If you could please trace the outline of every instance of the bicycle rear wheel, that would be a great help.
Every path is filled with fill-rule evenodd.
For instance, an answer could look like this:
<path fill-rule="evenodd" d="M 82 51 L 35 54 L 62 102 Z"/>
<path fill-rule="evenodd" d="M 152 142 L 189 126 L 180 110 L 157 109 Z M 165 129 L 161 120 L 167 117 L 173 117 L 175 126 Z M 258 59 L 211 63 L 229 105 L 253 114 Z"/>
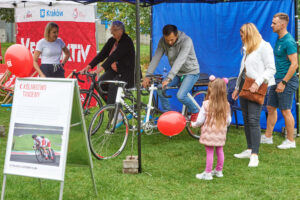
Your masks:
<path fill-rule="evenodd" d="M 199 131 L 202 130 L 198 127 L 196 128 L 192 128 L 190 125 L 190 113 L 188 113 L 187 107 L 185 107 L 184 116 L 185 116 L 187 120 L 186 129 L 189 135 L 194 138 L 199 140 L 201 132 Z M 199 105 L 200 106 L 202 107 L 202 104 L 205 99 L 205 97 L 207 93 L 206 91 L 196 91 L 193 95 L 194 98 Z"/>
<path fill-rule="evenodd" d="M 94 93 L 93 92 L 91 96 L 89 90 L 83 89 L 81 89 L 80 92 L 80 97 L 82 105 L 83 111 L 83 112 L 87 126 L 89 126 L 90 122 L 91 122 L 92 118 L 99 109 L 99 108 L 103 107 L 103 105 L 101 99 Z M 93 130 L 92 134 L 99 128 L 102 122 L 102 120 L 100 117 L 97 126 L 94 127 L 95 130 Z"/>
<path fill-rule="evenodd" d="M 125 147 L 127 142 L 129 129 L 128 126 L 128 121 L 126 116 L 123 110 L 119 108 L 119 114 L 116 115 L 118 119 L 114 119 L 115 105 L 108 105 L 101 108 L 94 116 L 90 124 L 88 132 L 90 148 L 92 153 L 96 158 L 100 160 L 105 159 L 109 159 L 118 156 L 122 152 Z M 98 124 L 99 118 L 102 118 L 101 126 L 97 128 Z M 96 130 L 93 134 L 93 130 Z M 115 122 L 113 121 L 118 120 Z"/>

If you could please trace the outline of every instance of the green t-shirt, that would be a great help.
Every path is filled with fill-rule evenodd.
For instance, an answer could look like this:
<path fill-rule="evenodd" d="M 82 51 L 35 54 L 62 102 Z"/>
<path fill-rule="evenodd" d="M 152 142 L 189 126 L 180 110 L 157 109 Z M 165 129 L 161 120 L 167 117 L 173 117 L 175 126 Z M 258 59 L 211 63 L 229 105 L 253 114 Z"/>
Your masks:
<path fill-rule="evenodd" d="M 279 39 L 277 39 L 274 49 L 275 60 L 276 70 L 275 79 L 280 79 L 284 78 L 284 77 L 288 71 L 291 64 L 290 60 L 288 59 L 288 55 L 290 55 L 296 53 L 297 53 L 297 45 L 293 37 L 290 33 L 287 33 L 285 36 Z"/>

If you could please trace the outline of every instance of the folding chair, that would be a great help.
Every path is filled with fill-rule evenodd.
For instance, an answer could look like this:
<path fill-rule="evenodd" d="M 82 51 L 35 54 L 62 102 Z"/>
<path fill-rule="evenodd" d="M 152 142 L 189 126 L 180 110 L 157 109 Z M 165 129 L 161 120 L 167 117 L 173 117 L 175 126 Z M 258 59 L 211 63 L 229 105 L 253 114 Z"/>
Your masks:
<path fill-rule="evenodd" d="M 238 128 L 238 122 L 237 115 L 237 111 L 241 111 L 241 108 L 239 103 L 239 99 L 235 100 L 232 99 L 232 93 L 234 92 L 236 84 L 237 78 L 238 77 L 232 77 L 228 79 L 227 90 L 227 97 L 228 101 L 230 104 L 231 111 L 231 115 L 235 114 L 234 115 L 235 119 L 236 128 Z"/>
<path fill-rule="evenodd" d="M 6 74 L 2 81 L 0 81 L 0 89 L 2 94 L 0 95 L 4 96 L 4 98 L 0 103 L 1 104 L 7 104 L 12 102 L 14 90 L 15 82 L 17 77 L 16 76 L 12 74 L 7 70 Z M 38 73 L 35 71 L 28 77 L 36 77 Z"/>
<path fill-rule="evenodd" d="M 10 71 L 8 70 L 6 65 L 4 64 L 0 64 L 0 96 L 6 96 L 7 94 L 6 90 L 5 90 L 6 88 L 4 86 L 5 82 L 9 79 L 10 75 Z"/>
<path fill-rule="evenodd" d="M 0 103 L 2 104 L 6 104 L 11 102 L 13 97 L 14 86 L 16 78 L 16 76 L 11 74 L 8 70 L 7 70 L 4 75 L 1 79 L 0 84 L 1 96 L 4 96 L 4 98 Z"/>

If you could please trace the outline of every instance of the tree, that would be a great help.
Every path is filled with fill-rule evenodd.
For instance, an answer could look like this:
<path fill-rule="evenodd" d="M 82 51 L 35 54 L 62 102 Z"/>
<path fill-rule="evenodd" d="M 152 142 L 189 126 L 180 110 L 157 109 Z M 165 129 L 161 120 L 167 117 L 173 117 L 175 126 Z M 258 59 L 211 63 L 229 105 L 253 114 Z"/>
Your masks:
<path fill-rule="evenodd" d="M 106 20 L 110 22 L 117 20 L 121 21 L 124 23 L 126 31 L 129 34 L 131 38 L 135 39 L 136 37 L 136 16 L 135 5 L 130 4 L 126 3 L 98 3 L 98 14 L 101 20 Z M 151 8 L 149 7 L 140 7 L 140 32 L 143 34 L 150 34 L 150 16 Z"/>
<path fill-rule="evenodd" d="M 14 9 L 12 8 L 0 8 L 0 19 L 3 20 L 8 23 L 13 23 L 14 21 Z"/>

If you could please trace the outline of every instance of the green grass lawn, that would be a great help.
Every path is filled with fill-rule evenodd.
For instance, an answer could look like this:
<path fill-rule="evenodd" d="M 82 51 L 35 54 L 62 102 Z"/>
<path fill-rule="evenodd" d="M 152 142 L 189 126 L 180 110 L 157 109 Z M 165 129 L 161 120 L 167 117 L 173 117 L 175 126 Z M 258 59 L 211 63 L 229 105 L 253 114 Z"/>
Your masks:
<path fill-rule="evenodd" d="M 243 128 L 236 129 L 233 125 L 229 131 L 224 149 L 225 154 L 224 173 L 224 178 L 215 178 L 211 181 L 203 181 L 195 179 L 195 174 L 201 172 L 205 169 L 205 148 L 196 140 L 191 138 L 185 131 L 171 139 L 161 134 L 149 135 L 142 135 L 142 174 L 122 174 L 123 161 L 127 155 L 131 155 L 131 135 L 123 153 L 118 157 L 110 160 L 100 161 L 93 158 L 94 171 L 99 197 L 95 196 L 88 168 L 72 166 L 67 166 L 65 177 L 64 194 L 64 199 L 135 199 L 204 199 L 299 199 L 300 193 L 299 187 L 300 183 L 299 172 L 300 160 L 299 139 L 296 140 L 298 148 L 290 150 L 280 150 L 275 147 L 282 142 L 283 137 L 274 135 L 274 145 L 261 145 L 260 152 L 260 163 L 258 168 L 247 168 L 249 160 L 245 159 L 237 159 L 233 157 L 233 153 L 238 153 L 245 149 L 246 143 Z M 59 181 L 42 180 L 41 188 L 38 179 L 33 178 L 8 175 L 6 188 L 5 199 L 21 200 L 26 199 L 32 200 L 41 199 L 57 199 L 59 194 Z M 7 137 L 0 137 L 0 171 L 3 171 Z M 10 111 L 0 107 L 0 121 L 8 130 Z M 133 155 L 137 155 L 137 135 L 133 139 Z M 2 187 L 3 173 L 0 173 L 0 188 Z"/>

